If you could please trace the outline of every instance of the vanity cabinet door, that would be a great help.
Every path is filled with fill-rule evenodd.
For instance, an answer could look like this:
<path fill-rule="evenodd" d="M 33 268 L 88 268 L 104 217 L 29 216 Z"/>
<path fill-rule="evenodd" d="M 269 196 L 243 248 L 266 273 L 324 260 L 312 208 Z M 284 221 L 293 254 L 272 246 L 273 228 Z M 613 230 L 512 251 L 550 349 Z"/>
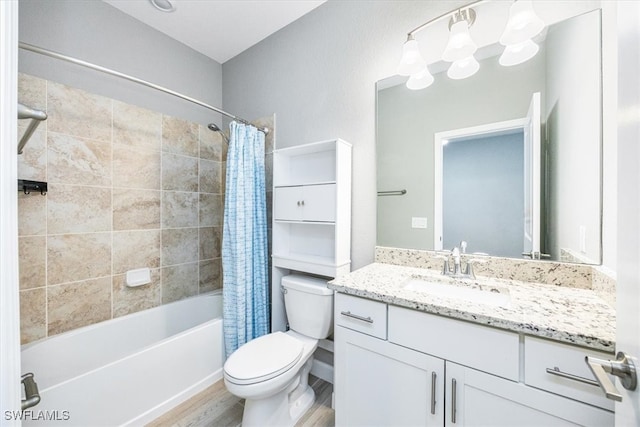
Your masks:
<path fill-rule="evenodd" d="M 445 388 L 446 392 L 445 425 L 449 427 L 462 426 L 482 426 L 503 427 L 526 426 L 614 426 L 613 413 L 563 397 L 532 388 L 520 383 L 504 379 L 446 361 L 446 377 Z"/>
<path fill-rule="evenodd" d="M 338 326 L 335 331 L 335 354 L 334 381 L 336 420 L 336 427 L 375 426 L 444 426 L 444 361 L 403 347 Z"/>

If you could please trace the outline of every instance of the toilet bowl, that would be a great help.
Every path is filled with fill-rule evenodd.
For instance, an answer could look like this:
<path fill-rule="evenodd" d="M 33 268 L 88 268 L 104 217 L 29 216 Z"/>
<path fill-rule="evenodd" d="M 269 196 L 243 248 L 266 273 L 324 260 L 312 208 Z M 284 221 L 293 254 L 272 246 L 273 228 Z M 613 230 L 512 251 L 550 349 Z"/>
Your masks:
<path fill-rule="evenodd" d="M 224 382 L 229 392 L 235 395 L 246 399 L 242 425 L 246 427 L 255 426 L 293 426 L 315 401 L 315 395 L 308 383 L 308 376 L 313 363 L 313 354 L 318 344 L 318 340 L 329 336 L 332 331 L 333 305 L 333 292 L 327 288 L 325 280 L 298 275 L 291 275 L 282 278 L 282 286 L 285 297 L 285 306 L 289 319 L 291 330 L 284 332 L 275 332 L 255 339 L 242 346 L 229 357 L 224 366 Z"/>

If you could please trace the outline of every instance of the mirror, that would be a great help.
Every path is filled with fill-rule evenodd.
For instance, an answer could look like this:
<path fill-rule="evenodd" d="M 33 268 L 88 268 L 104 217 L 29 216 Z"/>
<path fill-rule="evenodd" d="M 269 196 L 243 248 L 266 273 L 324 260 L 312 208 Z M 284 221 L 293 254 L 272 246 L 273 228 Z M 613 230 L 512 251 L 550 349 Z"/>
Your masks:
<path fill-rule="evenodd" d="M 475 75 L 463 80 L 451 80 L 446 75 L 447 62 L 429 65 L 436 81 L 424 90 L 412 91 L 405 86 L 406 78 L 391 77 L 377 83 L 377 245 L 413 249 L 450 249 L 465 240 L 468 251 L 523 259 L 528 224 L 534 217 L 538 228 L 531 228 L 543 259 L 600 265 L 602 257 L 602 165 L 601 14 L 599 9 L 560 20 L 548 26 L 537 41 L 541 49 L 534 58 L 520 65 L 505 67 L 499 65 L 496 42 L 481 48 L 476 55 L 481 67 Z M 470 129 L 485 129 L 495 124 L 522 121 L 527 118 L 533 94 L 540 92 L 540 162 L 526 163 L 522 130 L 496 132 L 499 141 L 488 142 L 485 134 L 475 138 L 463 132 Z M 539 197 L 527 205 L 531 189 L 527 182 L 539 187 Z M 505 218 L 509 210 L 515 210 L 517 217 Z"/>

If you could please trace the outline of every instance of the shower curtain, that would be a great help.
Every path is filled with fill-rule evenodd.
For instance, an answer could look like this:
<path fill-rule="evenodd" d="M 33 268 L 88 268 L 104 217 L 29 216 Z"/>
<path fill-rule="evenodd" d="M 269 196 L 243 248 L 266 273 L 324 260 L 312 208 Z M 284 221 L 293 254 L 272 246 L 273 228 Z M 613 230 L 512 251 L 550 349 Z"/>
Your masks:
<path fill-rule="evenodd" d="M 265 183 L 265 135 L 253 126 L 232 122 L 230 126 L 231 136 L 229 144 L 227 161 L 222 250 L 223 288 L 223 320 L 226 356 L 228 356 L 240 346 L 252 339 L 268 333 L 269 326 L 267 221 Z"/>

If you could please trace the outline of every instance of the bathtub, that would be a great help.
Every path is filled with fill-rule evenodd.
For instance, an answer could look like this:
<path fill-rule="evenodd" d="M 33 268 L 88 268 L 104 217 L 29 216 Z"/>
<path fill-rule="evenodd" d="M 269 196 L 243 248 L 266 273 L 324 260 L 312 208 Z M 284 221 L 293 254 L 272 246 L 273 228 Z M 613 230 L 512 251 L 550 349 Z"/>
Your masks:
<path fill-rule="evenodd" d="M 22 346 L 22 373 L 33 372 L 41 395 L 41 402 L 25 414 L 23 425 L 103 426 L 140 425 L 152 420 L 222 378 L 224 355 L 222 335 L 222 294 L 216 293 L 202 295 L 85 327 Z"/>

